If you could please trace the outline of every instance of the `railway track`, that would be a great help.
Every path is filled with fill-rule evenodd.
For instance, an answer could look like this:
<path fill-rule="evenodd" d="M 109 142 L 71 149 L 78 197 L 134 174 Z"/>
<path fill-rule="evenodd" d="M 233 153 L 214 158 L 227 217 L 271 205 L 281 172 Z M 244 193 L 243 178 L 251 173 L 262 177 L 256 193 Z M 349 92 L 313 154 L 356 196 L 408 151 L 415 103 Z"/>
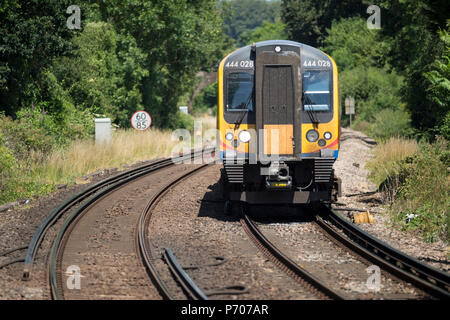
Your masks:
<path fill-rule="evenodd" d="M 366 260 L 378 265 L 383 270 L 403 280 L 411 283 L 436 298 L 445 299 L 450 298 L 450 283 L 448 274 L 435 269 L 391 247 L 361 230 L 335 213 L 325 205 L 318 209 L 315 222 L 330 239 Z M 34 259 L 41 243 L 47 231 L 68 212 L 76 208 L 66 219 L 62 225 L 52 247 L 48 267 L 48 275 L 52 299 L 64 299 L 62 277 L 62 258 L 67 239 L 74 227 L 83 216 L 85 211 L 106 195 L 134 180 L 172 165 L 175 162 L 171 159 L 163 159 L 109 178 L 87 188 L 58 206 L 41 224 L 37 230 L 28 248 L 23 275 L 24 280 L 30 279 Z M 342 294 L 333 289 L 310 272 L 287 257 L 268 240 L 248 216 L 244 215 L 240 221 L 246 232 L 259 249 L 274 263 L 283 271 L 320 298 L 341 300 L 345 298 Z M 153 260 L 162 258 L 156 257 L 152 250 L 148 235 L 148 227 L 152 212 L 152 208 L 168 190 L 208 165 L 202 165 L 171 181 L 153 195 L 140 215 L 136 230 L 136 249 L 153 283 L 163 297 L 167 299 L 175 299 L 175 295 L 170 292 L 153 264 Z M 197 300 L 208 300 L 208 294 L 199 289 L 176 260 L 170 249 L 166 248 L 162 257 L 168 268 L 188 299 Z M 200 155 L 203 151 L 197 151 L 187 155 L 181 156 L 177 160 L 192 159 Z"/>
<path fill-rule="evenodd" d="M 450 278 L 448 274 L 436 269 L 413 258 L 377 239 L 339 216 L 326 206 L 321 206 L 318 210 L 314 222 L 329 239 L 364 261 L 368 261 L 378 266 L 384 271 L 403 281 L 408 282 L 435 298 L 447 300 L 450 296 Z M 303 267 L 297 264 L 284 254 L 267 239 L 250 217 L 243 213 L 240 221 L 246 232 L 255 245 L 276 265 L 300 284 L 305 286 L 321 298 L 341 300 L 346 298 Z"/>
<path fill-rule="evenodd" d="M 166 299 L 171 300 L 175 300 L 175 296 L 169 289 L 162 279 L 158 271 L 153 262 L 156 256 L 152 250 L 152 247 L 148 235 L 148 228 L 152 214 L 152 209 L 166 192 L 182 181 L 200 170 L 204 169 L 208 165 L 203 165 L 187 173 L 168 184 L 155 194 L 148 202 L 139 219 L 137 230 L 136 248 L 139 253 L 144 264 L 155 285 L 162 296 Z M 208 300 L 207 295 L 203 292 L 197 286 L 178 263 L 170 250 L 170 249 L 165 248 L 164 259 L 168 265 L 172 273 L 188 298 L 194 300 Z"/>
<path fill-rule="evenodd" d="M 408 282 L 421 289 L 435 298 L 446 299 L 450 299 L 450 278 L 449 274 L 436 269 L 392 247 L 367 233 L 348 221 L 338 215 L 329 208 L 323 205 L 318 210 L 316 217 L 316 223 L 330 239 L 367 260 L 377 265 L 382 269 L 398 278 Z"/>
<path fill-rule="evenodd" d="M 46 219 L 40 225 L 34 235 L 29 246 L 25 260 L 23 275 L 23 280 L 29 280 L 31 276 L 33 264 L 39 247 L 50 228 L 68 212 L 76 208 L 64 221 L 59 231 L 51 249 L 48 266 L 48 274 L 51 296 L 54 299 L 64 299 L 61 268 L 62 258 L 67 239 L 71 232 L 88 208 L 93 207 L 97 201 L 116 190 L 127 184 L 144 176 L 188 159 L 193 159 L 200 156 L 206 151 L 212 151 L 209 149 L 190 152 L 192 153 L 186 155 L 182 155 L 174 159 L 169 158 L 156 161 L 144 166 L 124 172 L 113 177 L 104 180 L 87 188 L 64 202 L 54 209 Z"/>
<path fill-rule="evenodd" d="M 283 271 L 290 276 L 301 285 L 306 287 L 320 298 L 338 300 L 345 300 L 344 296 L 332 289 L 326 284 L 303 267 L 297 264 L 284 254 L 265 237 L 259 229 L 254 221 L 244 214 L 240 221 L 245 231 L 249 237 L 263 254 Z"/>

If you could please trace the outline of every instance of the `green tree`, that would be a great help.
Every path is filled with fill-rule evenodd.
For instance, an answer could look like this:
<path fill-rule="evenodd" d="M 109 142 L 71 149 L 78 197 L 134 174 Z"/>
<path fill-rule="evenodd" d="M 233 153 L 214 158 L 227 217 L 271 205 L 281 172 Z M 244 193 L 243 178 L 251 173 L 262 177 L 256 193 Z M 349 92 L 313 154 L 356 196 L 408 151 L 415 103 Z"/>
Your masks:
<path fill-rule="evenodd" d="M 425 73 L 425 76 L 429 83 L 427 90 L 429 97 L 433 103 L 439 106 L 445 113 L 446 110 L 446 117 L 442 116 L 441 119 L 437 120 L 437 133 L 443 135 L 448 140 L 450 140 L 450 109 L 449 111 L 450 103 L 450 37 L 449 32 L 450 22 L 447 25 L 447 30 L 443 30 L 439 32 L 441 41 L 445 44 L 445 48 L 441 58 L 436 59 L 432 67 L 433 69 L 429 72 Z"/>
<path fill-rule="evenodd" d="M 357 17 L 342 19 L 338 21 L 333 21 L 332 25 L 330 29 L 326 29 L 327 35 L 323 42 L 323 50 L 332 57 L 336 62 L 340 71 L 350 69 L 359 66 L 370 67 L 368 66 L 381 67 L 385 65 L 386 60 L 385 56 L 388 50 L 388 44 L 380 39 L 378 30 L 372 30 L 367 28 L 365 19 Z"/>
<path fill-rule="evenodd" d="M 40 91 L 43 81 L 45 68 L 51 64 L 54 58 L 71 52 L 71 37 L 78 31 L 69 30 L 66 25 L 67 14 L 66 10 L 71 2 L 67 0 L 26 0 L 22 1 L 14 0 L 2 1 L 0 12 L 0 108 L 6 111 L 6 115 L 14 115 L 20 107 L 28 105 L 40 98 Z"/>
<path fill-rule="evenodd" d="M 137 46 L 147 55 L 144 67 L 150 72 L 142 81 L 143 104 L 153 117 L 155 125 L 161 127 L 175 127 L 177 122 L 177 99 L 192 86 L 195 73 L 200 69 L 210 67 L 218 62 L 223 53 L 218 51 L 218 44 L 222 38 L 222 25 L 216 2 L 211 0 L 183 1 L 163 1 L 151 2 L 135 0 L 124 2 L 118 2 L 111 0 L 102 0 L 98 6 L 104 20 L 109 20 L 121 34 L 129 34 L 135 39 Z"/>
<path fill-rule="evenodd" d="M 194 112 L 206 113 L 204 112 L 206 112 L 208 108 L 213 108 L 217 107 L 217 101 L 218 83 L 217 81 L 213 83 L 212 83 L 204 88 L 200 92 L 195 98 L 193 102 L 193 108 Z"/>
<path fill-rule="evenodd" d="M 400 91 L 403 79 L 397 74 L 386 69 L 381 68 L 360 66 L 355 68 L 345 70 L 339 74 L 339 91 L 343 101 L 348 96 L 354 97 L 356 106 L 355 108 L 356 116 L 358 121 L 365 121 L 372 122 L 377 114 L 384 109 L 402 110 L 403 106 L 401 98 Z M 347 125 L 349 120 L 348 116 L 343 115 L 342 120 L 343 125 Z"/>
<path fill-rule="evenodd" d="M 392 122 L 398 126 L 399 130 L 405 134 L 409 133 L 409 126 L 408 115 L 403 111 L 404 105 L 401 98 L 400 90 L 403 84 L 403 79 L 387 65 L 385 55 L 388 49 L 388 44 L 380 39 L 380 34 L 378 30 L 371 30 L 366 27 L 366 22 L 362 18 L 354 17 L 334 21 L 331 28 L 326 30 L 328 34 L 324 41 L 323 50 L 335 59 L 339 72 L 339 91 L 343 101 L 348 96 L 354 97 L 356 104 L 356 123 L 366 122 L 373 124 L 368 130 L 380 137 L 379 132 L 385 130 L 388 137 L 392 131 L 388 125 L 381 122 L 393 113 L 400 118 Z M 342 115 L 342 125 L 348 125 L 350 116 Z"/>
<path fill-rule="evenodd" d="M 384 38 L 390 43 L 389 63 L 397 69 L 405 78 L 405 84 L 402 94 L 412 118 L 412 125 L 428 138 L 433 138 L 436 128 L 445 116 L 449 106 L 443 106 L 433 101 L 433 92 L 429 90 L 429 81 L 426 76 L 435 68 L 435 61 L 441 58 L 446 47 L 444 41 L 440 40 L 438 31 L 445 28 L 450 6 L 450 2 L 443 0 L 414 0 L 410 1 L 394 0 L 381 2 L 383 16 L 382 21 L 382 31 Z"/>
<path fill-rule="evenodd" d="M 90 22 L 85 25 L 83 32 L 73 39 L 76 49 L 71 57 L 63 57 L 56 60 L 53 66 L 53 71 L 59 81 L 72 99 L 73 103 L 82 110 L 88 110 L 94 113 L 111 117 L 114 121 L 122 126 L 127 126 L 132 113 L 142 108 L 141 80 L 149 74 L 145 67 L 146 56 L 137 46 L 134 37 L 117 34 L 112 25 L 104 22 Z"/>
<path fill-rule="evenodd" d="M 344 18 L 355 16 L 366 16 L 367 5 L 364 5 L 362 0 L 325 0 L 321 1 L 309 0 L 283 0 L 281 7 L 281 17 L 287 28 L 289 39 L 310 45 L 314 47 L 321 46 L 326 34 L 326 28 L 330 28 L 333 20 L 338 20 Z"/>
<path fill-rule="evenodd" d="M 239 47 L 245 45 L 245 39 L 239 39 L 244 32 L 248 32 L 262 26 L 264 21 L 271 22 L 275 22 L 280 15 L 280 1 L 254 0 L 226 0 L 220 2 L 223 9 L 223 18 L 226 26 L 225 30 L 226 34 L 237 41 L 237 46 Z"/>
<path fill-rule="evenodd" d="M 244 31 L 241 35 L 238 42 L 247 45 L 256 42 L 268 40 L 287 40 L 287 35 L 285 30 L 285 26 L 281 21 L 273 22 L 263 21 L 263 25 L 253 30 Z"/>

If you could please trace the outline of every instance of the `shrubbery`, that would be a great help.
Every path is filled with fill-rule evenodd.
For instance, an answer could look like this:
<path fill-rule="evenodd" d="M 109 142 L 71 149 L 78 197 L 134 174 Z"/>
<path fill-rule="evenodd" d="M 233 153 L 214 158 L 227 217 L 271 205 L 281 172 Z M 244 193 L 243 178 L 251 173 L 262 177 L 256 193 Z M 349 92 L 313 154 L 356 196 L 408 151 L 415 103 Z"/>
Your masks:
<path fill-rule="evenodd" d="M 7 146 L 8 144 L 2 133 L 0 131 L 0 177 L 2 178 L 10 173 L 12 169 L 16 166 L 16 159 L 15 159 L 13 151 Z M 0 187 L 1 189 L 1 184 Z"/>
<path fill-rule="evenodd" d="M 411 120 L 408 114 L 401 110 L 393 110 L 389 108 L 379 111 L 374 117 L 374 121 L 370 123 L 370 124 L 366 130 L 369 134 L 369 135 L 378 140 L 383 141 L 391 137 L 402 136 L 408 136 L 412 135 L 412 129 L 410 125 Z"/>
<path fill-rule="evenodd" d="M 57 116 L 51 114 L 41 105 L 33 106 L 21 109 L 17 114 L 18 118 L 15 120 L 0 114 L 0 203 L 29 197 L 45 193 L 52 189 L 53 185 L 47 181 L 40 180 L 34 175 L 33 170 L 46 162 L 50 154 L 56 149 L 67 146 L 71 141 L 84 138 L 92 134 L 94 129 L 93 116 L 88 112 L 83 112 L 70 108 Z"/>
<path fill-rule="evenodd" d="M 178 129 L 183 128 L 189 131 L 193 131 L 194 127 L 194 120 L 192 116 L 188 114 L 183 113 L 179 111 L 174 114 L 169 116 L 174 118 L 170 121 L 175 125 L 174 129 Z"/>
<path fill-rule="evenodd" d="M 450 150 L 448 141 L 439 136 L 437 140 L 433 145 L 423 142 L 418 145 L 412 140 L 393 138 L 376 147 L 375 156 L 367 166 L 371 173 L 369 177 L 385 192 L 390 202 L 390 213 L 393 224 L 407 230 L 414 230 L 420 233 L 426 241 L 434 241 L 438 239 L 450 242 L 448 209 L 450 205 L 450 180 L 448 168 L 450 167 Z"/>
<path fill-rule="evenodd" d="M 346 97 L 351 96 L 355 99 L 355 105 L 356 119 L 355 123 L 363 121 L 373 122 L 380 111 L 386 109 L 401 110 L 402 104 L 399 94 L 403 79 L 394 72 L 390 72 L 386 70 L 373 67 L 364 67 L 362 66 L 342 71 L 339 75 L 340 94 L 343 102 Z M 341 123 L 345 126 L 349 124 L 349 115 L 343 115 Z M 341 108 L 345 108 L 344 104 Z"/>
<path fill-rule="evenodd" d="M 408 163 L 405 163 L 405 178 L 399 189 L 396 199 L 391 206 L 391 215 L 394 222 L 406 229 L 419 231 L 423 236 L 426 241 L 433 241 L 439 238 L 447 242 L 450 241 L 449 219 L 450 197 L 450 178 L 448 169 L 450 166 L 450 150 L 448 142 L 441 137 L 434 144 L 425 144 L 421 145 L 420 152 L 416 153 Z M 406 218 L 409 214 L 411 219 L 409 223 L 406 223 Z"/>
<path fill-rule="evenodd" d="M 216 111 L 217 107 L 218 82 L 216 81 L 206 87 L 202 90 L 200 92 L 195 98 L 193 102 L 193 111 L 196 113 L 202 114 L 206 113 L 209 109 Z"/>

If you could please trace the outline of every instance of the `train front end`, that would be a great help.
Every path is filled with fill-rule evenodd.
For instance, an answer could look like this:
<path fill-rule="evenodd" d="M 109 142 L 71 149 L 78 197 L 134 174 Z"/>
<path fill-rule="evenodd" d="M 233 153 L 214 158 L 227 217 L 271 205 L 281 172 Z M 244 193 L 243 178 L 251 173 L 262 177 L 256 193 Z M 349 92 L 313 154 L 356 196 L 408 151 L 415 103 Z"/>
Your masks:
<path fill-rule="evenodd" d="M 218 141 L 223 166 L 220 183 L 226 200 L 254 204 L 302 204 L 318 202 L 330 202 L 337 199 L 340 192 L 340 181 L 334 175 L 333 165 L 338 156 L 340 131 L 339 120 L 338 74 L 335 62 L 322 51 L 298 42 L 273 40 L 261 42 L 238 49 L 223 59 L 219 66 L 217 127 L 220 133 Z"/>

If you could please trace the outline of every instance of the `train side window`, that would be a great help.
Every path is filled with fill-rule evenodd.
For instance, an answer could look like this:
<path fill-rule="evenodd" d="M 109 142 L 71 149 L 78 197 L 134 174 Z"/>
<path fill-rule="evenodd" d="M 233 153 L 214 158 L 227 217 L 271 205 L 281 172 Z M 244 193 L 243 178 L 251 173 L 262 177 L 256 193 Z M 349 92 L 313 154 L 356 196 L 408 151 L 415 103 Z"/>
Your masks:
<path fill-rule="evenodd" d="M 303 80 L 304 100 L 303 102 L 305 111 L 330 111 L 330 104 L 331 100 L 330 91 L 330 71 L 314 70 L 304 71 Z"/>
<path fill-rule="evenodd" d="M 253 111 L 253 74 L 248 73 L 244 72 L 234 72 L 228 74 L 227 79 L 227 111 L 246 111 L 244 110 Z"/>

